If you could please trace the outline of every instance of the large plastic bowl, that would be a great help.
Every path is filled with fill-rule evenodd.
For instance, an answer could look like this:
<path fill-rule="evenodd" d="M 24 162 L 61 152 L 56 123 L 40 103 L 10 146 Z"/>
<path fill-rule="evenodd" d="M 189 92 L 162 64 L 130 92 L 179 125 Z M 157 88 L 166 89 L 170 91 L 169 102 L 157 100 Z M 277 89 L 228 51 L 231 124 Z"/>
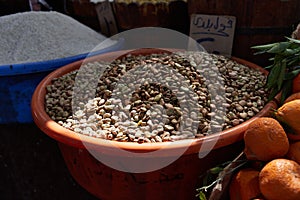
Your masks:
<path fill-rule="evenodd" d="M 50 74 L 39 84 L 34 93 L 32 100 L 32 112 L 34 120 L 38 127 L 45 133 L 57 141 L 66 164 L 71 174 L 80 185 L 92 194 L 103 200 L 154 200 L 163 200 L 167 199 L 178 200 L 186 200 L 194 199 L 196 193 L 195 189 L 199 186 L 199 176 L 209 169 L 219 164 L 232 159 L 242 151 L 243 147 L 242 137 L 249 123 L 261 116 L 268 116 L 271 110 L 277 107 L 276 103 L 272 101 L 267 104 L 256 116 L 237 126 L 224 131 L 197 139 L 185 140 L 172 142 L 152 143 L 147 143 L 141 144 L 129 142 L 121 142 L 111 141 L 110 143 L 106 140 L 82 135 L 69 130 L 61 126 L 50 118 L 45 111 L 44 99 L 46 92 L 46 86 L 50 84 L 52 79 L 59 77 L 80 67 L 83 61 L 78 61 L 54 71 Z M 149 159 L 155 163 L 157 159 L 169 157 L 178 157 L 178 159 L 169 165 L 151 172 L 139 173 L 131 173 L 117 170 L 104 164 L 95 158 L 86 147 L 87 144 L 106 158 L 117 161 L 124 158 L 133 161 L 139 158 Z M 125 51 L 118 51 L 97 56 L 91 60 L 109 61 L 113 58 L 123 54 Z M 199 157 L 199 150 L 204 143 L 210 141 L 217 141 L 212 150 L 204 148 L 204 152 L 209 154 L 202 158 Z M 123 157 L 116 151 L 116 147 L 131 152 L 139 153 L 134 157 Z M 253 68 L 257 68 L 266 73 L 268 73 L 258 66 L 240 59 L 235 59 L 239 62 Z M 160 154 L 156 157 L 147 157 L 147 153 L 152 152 L 160 149 Z M 142 50 L 137 53 L 145 54 L 158 53 L 155 50 Z M 185 149 L 182 155 L 177 154 L 183 149 Z"/>
<path fill-rule="evenodd" d="M 118 50 L 120 50 L 124 42 L 121 38 L 120 40 L 110 46 L 104 48 L 90 53 L 85 53 L 69 57 L 45 61 L 29 63 L 6 65 L 0 66 L 0 124 L 21 123 L 29 123 L 33 122 L 30 106 L 31 98 L 34 91 L 39 82 L 47 75 L 54 70 L 60 67 L 73 62 L 95 55 Z"/>

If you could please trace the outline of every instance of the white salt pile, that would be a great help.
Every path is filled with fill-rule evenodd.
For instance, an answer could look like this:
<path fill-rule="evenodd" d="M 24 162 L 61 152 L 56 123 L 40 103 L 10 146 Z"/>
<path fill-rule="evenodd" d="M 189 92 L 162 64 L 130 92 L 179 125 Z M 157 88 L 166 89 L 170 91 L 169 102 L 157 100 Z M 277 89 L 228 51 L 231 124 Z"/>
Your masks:
<path fill-rule="evenodd" d="M 43 61 L 67 57 L 89 52 L 106 38 L 106 37 L 100 34 L 70 17 L 57 12 L 24 12 L 0 17 L 0 65 L 22 63 Z"/>

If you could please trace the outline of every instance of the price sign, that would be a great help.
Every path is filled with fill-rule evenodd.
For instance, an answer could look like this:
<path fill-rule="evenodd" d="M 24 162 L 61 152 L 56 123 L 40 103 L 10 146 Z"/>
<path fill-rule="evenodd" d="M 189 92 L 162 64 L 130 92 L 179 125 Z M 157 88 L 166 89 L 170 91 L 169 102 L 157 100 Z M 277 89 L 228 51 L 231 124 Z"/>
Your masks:
<path fill-rule="evenodd" d="M 191 17 L 190 33 L 190 37 L 197 41 L 201 45 L 210 53 L 214 53 L 226 55 L 231 55 L 235 28 L 236 21 L 236 17 L 232 16 L 205 15 L 199 14 L 193 14 Z"/>

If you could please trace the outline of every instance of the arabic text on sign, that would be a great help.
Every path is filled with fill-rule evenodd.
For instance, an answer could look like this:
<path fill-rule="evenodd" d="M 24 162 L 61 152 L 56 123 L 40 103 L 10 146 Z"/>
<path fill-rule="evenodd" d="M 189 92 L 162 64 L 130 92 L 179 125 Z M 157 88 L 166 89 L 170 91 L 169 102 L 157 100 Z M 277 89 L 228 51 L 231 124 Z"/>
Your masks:
<path fill-rule="evenodd" d="M 197 28 L 201 29 L 201 31 L 193 34 L 209 34 L 221 36 L 225 37 L 229 37 L 229 35 L 227 32 L 228 30 L 233 28 L 233 21 L 230 19 L 222 20 L 221 21 L 219 17 L 213 18 L 208 18 L 204 19 L 203 17 L 199 16 L 193 18 L 193 23 Z"/>

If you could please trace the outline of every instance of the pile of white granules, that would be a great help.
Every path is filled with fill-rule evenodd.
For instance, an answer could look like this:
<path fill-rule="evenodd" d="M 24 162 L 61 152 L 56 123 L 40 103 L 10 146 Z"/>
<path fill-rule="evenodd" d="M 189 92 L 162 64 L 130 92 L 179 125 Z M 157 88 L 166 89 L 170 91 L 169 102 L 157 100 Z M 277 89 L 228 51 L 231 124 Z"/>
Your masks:
<path fill-rule="evenodd" d="M 100 43 L 106 39 L 106 37 L 66 15 L 56 12 L 24 12 L 0 17 L 0 65 L 23 63 L 43 61 L 67 57 L 89 52 Z"/>

